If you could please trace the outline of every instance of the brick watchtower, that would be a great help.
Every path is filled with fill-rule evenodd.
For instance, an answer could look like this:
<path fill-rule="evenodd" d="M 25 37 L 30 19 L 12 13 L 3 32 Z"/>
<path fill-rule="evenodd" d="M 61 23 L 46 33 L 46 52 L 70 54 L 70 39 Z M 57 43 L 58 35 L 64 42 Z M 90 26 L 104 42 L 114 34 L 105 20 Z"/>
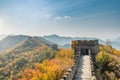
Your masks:
<path fill-rule="evenodd" d="M 75 55 L 81 54 L 79 55 L 91 55 L 94 60 L 95 60 L 95 57 L 98 52 L 98 40 L 74 40 L 76 41 L 72 41 L 72 45 L 70 46 L 74 49 Z"/>

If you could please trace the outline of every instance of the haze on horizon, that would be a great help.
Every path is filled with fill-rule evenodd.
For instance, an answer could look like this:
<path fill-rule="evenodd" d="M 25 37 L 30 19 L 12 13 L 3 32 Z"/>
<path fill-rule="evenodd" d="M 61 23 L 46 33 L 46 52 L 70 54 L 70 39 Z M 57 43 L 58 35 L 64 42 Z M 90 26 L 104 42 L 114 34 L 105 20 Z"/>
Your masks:
<path fill-rule="evenodd" d="M 47 0 L 0 0 L 0 34 L 22 34 L 36 36 L 41 36 L 45 35 L 56 34 L 64 36 L 81 37 L 95 37 L 103 39 L 107 39 L 107 38 L 111 39 L 119 37 L 120 31 L 120 4 L 119 6 L 120 1 L 118 0 L 72 0 Z"/>

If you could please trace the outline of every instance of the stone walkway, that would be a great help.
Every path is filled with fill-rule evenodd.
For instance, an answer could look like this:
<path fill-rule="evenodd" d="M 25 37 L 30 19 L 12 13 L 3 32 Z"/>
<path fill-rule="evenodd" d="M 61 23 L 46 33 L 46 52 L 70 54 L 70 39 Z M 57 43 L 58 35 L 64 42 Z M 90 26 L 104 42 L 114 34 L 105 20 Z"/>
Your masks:
<path fill-rule="evenodd" d="M 83 55 L 85 56 L 81 56 L 79 62 L 78 69 L 75 76 L 74 80 L 91 80 L 92 75 L 91 77 L 92 74 L 91 73 L 90 60 L 89 55 Z"/>

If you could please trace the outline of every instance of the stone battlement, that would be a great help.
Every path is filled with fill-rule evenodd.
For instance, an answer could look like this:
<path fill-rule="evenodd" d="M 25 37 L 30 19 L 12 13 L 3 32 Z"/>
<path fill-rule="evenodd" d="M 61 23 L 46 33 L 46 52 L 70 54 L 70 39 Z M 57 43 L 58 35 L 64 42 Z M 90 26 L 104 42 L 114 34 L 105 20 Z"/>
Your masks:
<path fill-rule="evenodd" d="M 98 45 L 98 40 L 76 40 L 72 41 L 72 46 L 93 46 Z"/>

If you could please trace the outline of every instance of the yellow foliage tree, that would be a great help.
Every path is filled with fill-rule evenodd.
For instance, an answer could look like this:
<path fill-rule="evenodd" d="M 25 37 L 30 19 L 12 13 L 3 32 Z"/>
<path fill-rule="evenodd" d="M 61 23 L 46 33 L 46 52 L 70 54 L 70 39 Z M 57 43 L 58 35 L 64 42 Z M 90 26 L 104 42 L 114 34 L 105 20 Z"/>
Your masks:
<path fill-rule="evenodd" d="M 74 56 L 74 51 L 71 49 L 61 49 L 56 56 L 56 58 L 49 60 L 45 60 L 40 64 L 41 63 L 36 63 L 35 65 L 35 69 L 31 69 L 25 70 L 23 76 L 23 80 L 59 80 L 62 74 L 74 64 L 74 58 L 73 60 Z M 20 80 L 22 80 L 21 78 Z"/>
<path fill-rule="evenodd" d="M 98 63 L 100 67 L 104 67 L 113 60 L 112 56 L 108 53 L 104 51 L 100 51 L 97 56 L 96 58 L 97 62 Z"/>
<path fill-rule="evenodd" d="M 114 51 L 114 55 L 120 56 L 120 51 L 115 49 Z"/>

